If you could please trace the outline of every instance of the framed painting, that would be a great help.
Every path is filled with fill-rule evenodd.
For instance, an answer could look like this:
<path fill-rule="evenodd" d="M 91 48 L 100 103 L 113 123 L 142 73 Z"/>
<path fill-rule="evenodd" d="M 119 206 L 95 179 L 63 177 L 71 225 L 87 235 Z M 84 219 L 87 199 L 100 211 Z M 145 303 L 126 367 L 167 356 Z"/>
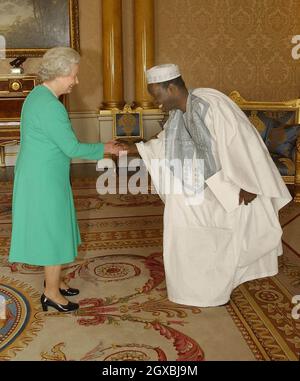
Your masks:
<path fill-rule="evenodd" d="M 79 15 L 78 0 L 0 0 L 0 35 L 5 41 L 5 49 L 4 53 L 5 57 L 17 57 L 21 56 L 28 57 L 37 57 L 41 56 L 50 48 L 57 46 L 69 46 L 79 51 Z"/>
<path fill-rule="evenodd" d="M 118 110 L 113 110 L 113 138 L 118 140 L 122 139 L 131 140 L 139 140 L 143 139 L 143 133 L 142 114 L 141 109 L 132 110 L 127 104 L 122 111 Z"/>

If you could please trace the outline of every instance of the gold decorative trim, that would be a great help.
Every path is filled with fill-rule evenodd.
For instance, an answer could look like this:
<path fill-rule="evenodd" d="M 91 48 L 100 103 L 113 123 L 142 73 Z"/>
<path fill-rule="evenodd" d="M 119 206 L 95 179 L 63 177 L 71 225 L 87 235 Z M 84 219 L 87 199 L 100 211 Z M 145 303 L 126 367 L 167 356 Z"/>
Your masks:
<path fill-rule="evenodd" d="M 257 338 L 253 333 L 248 323 L 239 310 L 236 304 L 231 300 L 230 305 L 227 309 L 232 318 L 237 326 L 241 332 L 249 347 L 254 355 L 256 360 L 270 360 L 270 358 L 261 344 Z"/>
<path fill-rule="evenodd" d="M 8 73 L 6 74 L 0 74 L 0 81 L 7 81 L 9 79 L 36 79 L 36 75 L 32 74 L 12 74 Z"/>
<path fill-rule="evenodd" d="M 69 0 L 69 18 L 70 22 L 69 24 L 70 32 L 69 30 L 70 42 L 70 46 L 79 52 L 80 52 L 80 46 L 79 23 L 79 9 L 78 0 Z M 22 49 L 14 48 L 5 48 L 5 54 L 7 58 L 22 56 L 27 57 L 40 57 L 44 55 L 48 48 L 20 48 Z"/>
<path fill-rule="evenodd" d="M 294 184 L 294 176 L 282 176 L 282 178 L 286 184 Z"/>
<path fill-rule="evenodd" d="M 244 109 L 255 110 L 253 109 L 260 110 L 283 110 L 281 111 L 293 109 L 297 111 L 299 111 L 300 105 L 300 99 L 296 99 L 282 102 L 269 102 L 253 101 L 249 101 L 242 97 L 238 91 L 232 91 L 229 95 L 230 98 L 241 107 Z M 297 122 L 298 124 L 299 122 L 299 118 Z"/>
<path fill-rule="evenodd" d="M 279 333 L 277 329 L 276 329 L 271 321 L 261 309 L 254 299 L 250 294 L 244 285 L 242 285 L 241 290 L 245 296 L 246 296 L 248 301 L 251 306 L 256 312 L 261 321 L 262 322 L 263 322 L 268 329 L 268 330 L 272 335 L 272 337 L 277 340 L 276 341 L 288 359 L 293 360 L 298 360 L 297 356 L 295 354 L 289 347 L 286 342 Z M 275 282 L 278 287 L 280 285 L 276 282 Z M 283 291 L 280 286 L 281 291 Z"/>
<path fill-rule="evenodd" d="M 299 360 L 298 356 L 297 345 L 299 338 L 298 332 L 294 338 L 293 333 L 297 333 L 297 323 L 295 323 L 290 315 L 292 307 L 291 299 L 292 295 L 277 277 L 269 277 L 244 283 L 232 292 L 230 305 L 227 309 L 235 323 L 240 330 L 248 345 L 255 355 L 256 359 L 260 359 L 257 355 L 259 349 L 259 354 L 262 355 L 264 360 Z M 256 347 L 252 346 L 255 341 Z"/>
<path fill-rule="evenodd" d="M 133 110 L 130 105 L 126 104 L 122 110 L 116 108 L 112 109 L 113 123 L 113 139 L 128 139 L 132 140 L 136 139 L 138 140 L 143 139 L 144 134 L 143 133 L 143 115 L 142 113 L 143 109 L 139 107 Z M 135 126 L 138 120 L 139 135 L 132 135 L 130 134 Z M 124 130 L 121 131 L 127 135 L 118 135 L 118 130 L 121 126 Z M 121 121 L 122 118 L 122 123 L 117 119 L 119 116 Z"/>
<path fill-rule="evenodd" d="M 158 115 L 163 117 L 164 115 L 164 114 L 159 108 L 145 109 L 141 107 L 136 108 L 138 109 L 141 109 L 143 113 L 143 115 L 152 115 L 150 114 Z M 99 109 L 98 111 L 98 115 L 103 116 L 112 116 L 115 111 L 115 110 L 119 110 L 118 108 L 115 108 L 111 109 Z M 132 108 L 133 112 L 135 109 L 135 108 Z"/>

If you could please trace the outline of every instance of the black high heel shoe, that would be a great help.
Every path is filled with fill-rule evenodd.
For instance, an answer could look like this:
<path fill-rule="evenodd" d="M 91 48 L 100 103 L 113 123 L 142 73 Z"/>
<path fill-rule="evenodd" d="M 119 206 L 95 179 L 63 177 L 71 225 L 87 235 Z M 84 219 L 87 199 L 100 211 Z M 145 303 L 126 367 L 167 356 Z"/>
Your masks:
<path fill-rule="evenodd" d="M 68 289 L 63 289 L 59 288 L 60 293 L 64 296 L 74 296 L 79 294 L 80 292 L 80 290 L 78 289 L 69 287 Z M 44 287 L 46 287 L 46 284 L 44 280 Z"/>
<path fill-rule="evenodd" d="M 53 301 L 47 297 L 46 298 L 45 294 L 42 294 L 41 297 L 41 302 L 43 311 L 48 311 L 48 306 L 52 307 L 54 308 L 60 312 L 69 312 L 77 310 L 79 308 L 79 304 L 70 302 L 70 301 L 65 305 L 60 304 Z"/>
<path fill-rule="evenodd" d="M 59 288 L 60 293 L 64 296 L 73 296 L 78 295 L 80 291 L 78 290 L 80 289 L 77 289 L 69 287 L 68 289 L 63 289 Z"/>

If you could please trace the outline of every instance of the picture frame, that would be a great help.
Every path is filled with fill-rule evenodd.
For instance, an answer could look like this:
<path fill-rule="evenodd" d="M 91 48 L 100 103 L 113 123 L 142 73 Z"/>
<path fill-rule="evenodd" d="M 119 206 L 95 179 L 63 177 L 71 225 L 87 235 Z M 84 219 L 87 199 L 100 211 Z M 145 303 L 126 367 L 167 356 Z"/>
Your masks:
<path fill-rule="evenodd" d="M 49 49 L 56 46 L 68 46 L 73 48 L 79 52 L 80 48 L 79 33 L 79 9 L 78 0 L 47 0 L 46 2 L 43 0 L 0 0 L 0 34 L 5 40 L 4 48 L 0 49 L 0 55 L 6 58 L 13 57 L 40 57 Z"/>
<path fill-rule="evenodd" d="M 124 109 L 122 111 L 118 109 L 112 109 L 113 115 L 113 139 L 119 140 L 123 139 L 129 141 L 127 140 L 137 141 L 143 139 L 143 129 L 142 112 L 142 108 L 139 108 L 132 110 L 129 105 L 125 105 Z"/>

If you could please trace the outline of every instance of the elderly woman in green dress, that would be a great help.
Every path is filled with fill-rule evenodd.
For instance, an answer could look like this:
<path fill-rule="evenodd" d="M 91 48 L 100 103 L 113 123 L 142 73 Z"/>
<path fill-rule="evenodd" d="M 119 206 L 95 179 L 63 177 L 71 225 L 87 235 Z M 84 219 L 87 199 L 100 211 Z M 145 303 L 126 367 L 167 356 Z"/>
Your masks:
<path fill-rule="evenodd" d="M 39 74 L 43 82 L 32 90 L 24 102 L 21 118 L 21 142 L 15 170 L 13 198 L 13 214 L 12 235 L 9 261 L 44 266 L 45 272 L 44 292 L 41 297 L 41 302 L 44 312 L 50 306 L 55 308 L 59 311 L 66 312 L 78 309 L 79 305 L 68 300 L 64 297 L 79 294 L 79 289 L 70 288 L 61 278 L 61 264 L 72 263 L 77 255 L 77 246 L 81 243 L 69 178 L 70 164 L 72 158 L 82 158 L 96 160 L 102 159 L 105 153 L 118 154 L 123 146 L 113 140 L 105 144 L 101 143 L 89 144 L 79 142 L 74 133 L 66 109 L 58 99 L 61 95 L 70 93 L 73 87 L 78 84 L 79 54 L 71 48 L 64 47 L 52 48 L 44 55 L 40 68 Z"/>

